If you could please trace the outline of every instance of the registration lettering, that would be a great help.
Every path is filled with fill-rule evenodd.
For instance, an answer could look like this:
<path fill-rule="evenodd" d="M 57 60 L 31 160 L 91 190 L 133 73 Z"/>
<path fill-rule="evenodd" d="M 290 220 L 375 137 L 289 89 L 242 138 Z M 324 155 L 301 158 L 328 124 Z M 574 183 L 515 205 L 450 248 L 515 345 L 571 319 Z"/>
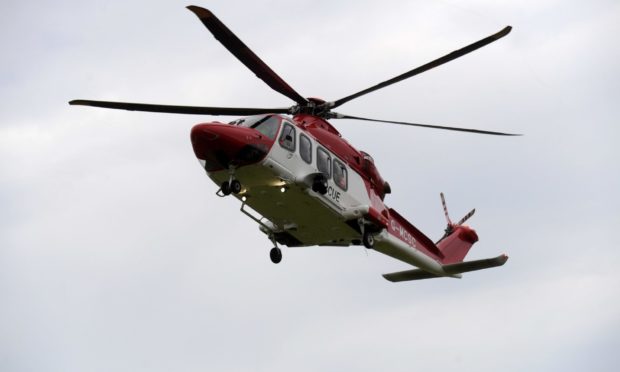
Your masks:
<path fill-rule="evenodd" d="M 392 219 L 390 222 L 390 226 L 392 231 L 394 234 L 399 236 L 401 240 L 402 240 L 409 245 L 414 248 L 416 248 L 416 241 L 414 237 L 412 236 L 410 232 L 394 220 Z"/>

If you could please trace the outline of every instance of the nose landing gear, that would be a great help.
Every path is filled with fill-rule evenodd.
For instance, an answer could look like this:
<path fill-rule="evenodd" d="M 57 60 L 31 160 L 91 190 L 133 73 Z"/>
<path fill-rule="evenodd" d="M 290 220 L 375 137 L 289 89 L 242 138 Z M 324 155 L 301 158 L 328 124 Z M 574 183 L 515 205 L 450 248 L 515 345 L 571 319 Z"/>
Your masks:
<path fill-rule="evenodd" d="M 232 193 L 237 194 L 241 193 L 242 187 L 241 183 L 234 177 L 235 172 L 235 168 L 231 167 L 229 170 L 229 180 L 222 183 L 220 189 L 217 194 L 219 195 L 220 190 L 224 197 Z"/>
<path fill-rule="evenodd" d="M 232 193 L 237 194 L 241 191 L 242 187 L 241 183 L 238 180 L 234 179 L 231 181 L 227 181 L 222 183 L 221 186 L 220 191 L 221 189 L 222 194 L 226 196 L 231 194 Z"/>
<path fill-rule="evenodd" d="M 242 187 L 240 182 L 237 180 L 235 179 L 230 182 L 230 191 L 231 189 L 232 193 L 237 194 L 241 191 Z"/>

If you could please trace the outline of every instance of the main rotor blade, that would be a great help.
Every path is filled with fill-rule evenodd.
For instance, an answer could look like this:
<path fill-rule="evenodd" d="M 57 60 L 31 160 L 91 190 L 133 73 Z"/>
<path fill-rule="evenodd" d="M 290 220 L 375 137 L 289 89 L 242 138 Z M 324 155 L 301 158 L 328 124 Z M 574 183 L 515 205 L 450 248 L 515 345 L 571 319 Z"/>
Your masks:
<path fill-rule="evenodd" d="M 395 83 L 414 76 L 458 58 L 489 44 L 505 36 L 510 32 L 512 28 L 510 25 L 500 31 L 465 47 L 454 51 L 446 55 L 398 76 L 356 93 L 334 101 L 330 107 L 333 108 L 337 107 L 349 101 L 371 92 L 388 86 Z"/>
<path fill-rule="evenodd" d="M 251 50 L 209 10 L 196 6 L 188 6 L 187 8 L 198 16 L 198 17 L 216 39 L 259 78 L 276 91 L 286 96 L 301 105 L 305 105 L 309 102 L 299 94 L 291 87 Z"/>
<path fill-rule="evenodd" d="M 515 134 L 482 130 L 465 128 L 441 126 L 437 125 L 424 124 L 405 122 L 374 119 L 353 116 L 340 114 L 332 112 L 333 118 L 336 119 L 351 119 L 367 121 L 376 122 L 388 123 L 421 127 L 437 129 L 456 131 L 475 133 L 482 134 L 496 135 L 509 136 L 519 136 L 522 134 Z"/>
<path fill-rule="evenodd" d="M 290 108 L 242 108 L 220 107 L 188 106 L 166 105 L 135 103 L 119 102 L 84 100 L 73 100 L 68 103 L 71 105 L 79 105 L 115 109 L 120 109 L 132 111 L 156 112 L 163 113 L 185 114 L 204 115 L 228 115 L 239 116 L 254 115 L 268 113 L 289 113 Z"/>

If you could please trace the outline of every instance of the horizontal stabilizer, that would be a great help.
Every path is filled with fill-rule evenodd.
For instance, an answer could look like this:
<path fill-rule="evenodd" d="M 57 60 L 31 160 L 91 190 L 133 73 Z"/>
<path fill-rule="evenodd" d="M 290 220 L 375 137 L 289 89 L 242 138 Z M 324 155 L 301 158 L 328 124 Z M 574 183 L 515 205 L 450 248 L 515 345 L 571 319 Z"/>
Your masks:
<path fill-rule="evenodd" d="M 494 258 L 470 261 L 446 265 L 443 265 L 443 269 L 447 277 L 459 277 L 458 274 L 501 266 L 508 260 L 508 256 L 502 255 Z M 414 269 L 405 271 L 383 274 L 384 278 L 392 282 L 396 282 L 417 280 L 442 277 L 442 276 L 427 272 L 420 269 Z"/>
<path fill-rule="evenodd" d="M 419 269 L 412 269 L 414 270 L 409 270 L 391 273 L 381 275 L 390 282 L 396 282 L 418 280 L 442 277 L 435 274 Z"/>

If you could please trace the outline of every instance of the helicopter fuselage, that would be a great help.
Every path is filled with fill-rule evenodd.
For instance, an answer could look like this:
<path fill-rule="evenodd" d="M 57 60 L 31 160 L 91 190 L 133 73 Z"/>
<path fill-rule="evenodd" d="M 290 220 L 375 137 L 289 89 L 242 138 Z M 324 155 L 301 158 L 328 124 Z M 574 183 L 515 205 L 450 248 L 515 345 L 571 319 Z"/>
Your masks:
<path fill-rule="evenodd" d="M 381 177 L 370 155 L 355 149 L 324 119 L 308 115 L 286 116 L 273 114 L 240 119 L 227 124 L 216 122 L 198 124 L 192 129 L 191 136 L 194 152 L 208 175 L 220 188 L 218 195 L 232 194 L 242 202 L 241 210 L 259 224 L 261 230 L 275 242 L 291 247 L 322 245 L 337 246 L 365 245 L 364 234 L 372 235 L 374 249 L 438 275 L 449 276 L 442 268 L 442 264 L 448 263 L 444 254 L 432 241 L 396 212 L 385 205 L 383 200 L 390 187 Z M 477 239 L 476 232 L 465 226 L 459 226 L 461 239 L 466 235 L 470 247 Z M 222 192 L 234 179 L 242 186 L 235 192 Z"/>
<path fill-rule="evenodd" d="M 416 68 L 352 94 L 332 101 L 303 97 L 276 73 L 209 10 L 196 6 L 188 6 L 215 38 L 242 63 L 273 90 L 295 102 L 293 106 L 276 108 L 250 107 L 190 106 L 74 99 L 69 104 L 135 111 L 200 115 L 248 116 L 226 124 L 217 121 L 195 125 L 191 132 L 192 145 L 196 156 L 209 177 L 219 186 L 218 196 L 232 195 L 242 201 L 241 211 L 256 222 L 275 245 L 270 252 L 271 261 L 278 264 L 283 257 L 278 243 L 293 247 L 317 245 L 343 246 L 362 245 L 420 268 L 383 275 L 389 281 L 406 281 L 445 276 L 460 277 L 461 273 L 504 265 L 506 256 L 482 260 L 463 262 L 464 257 L 478 238 L 475 231 L 462 224 L 474 214 L 473 210 L 456 223 L 451 223 L 442 193 L 441 197 L 448 225 L 442 238 L 436 244 L 399 214 L 384 204 L 385 195 L 391 193 L 391 187 L 380 175 L 371 156 L 352 147 L 327 120 L 346 119 L 500 136 L 513 136 L 517 134 L 485 130 L 368 118 L 343 114 L 332 110 L 352 100 L 412 77 L 459 58 L 506 36 L 512 29 L 509 25 L 495 33 Z"/>

